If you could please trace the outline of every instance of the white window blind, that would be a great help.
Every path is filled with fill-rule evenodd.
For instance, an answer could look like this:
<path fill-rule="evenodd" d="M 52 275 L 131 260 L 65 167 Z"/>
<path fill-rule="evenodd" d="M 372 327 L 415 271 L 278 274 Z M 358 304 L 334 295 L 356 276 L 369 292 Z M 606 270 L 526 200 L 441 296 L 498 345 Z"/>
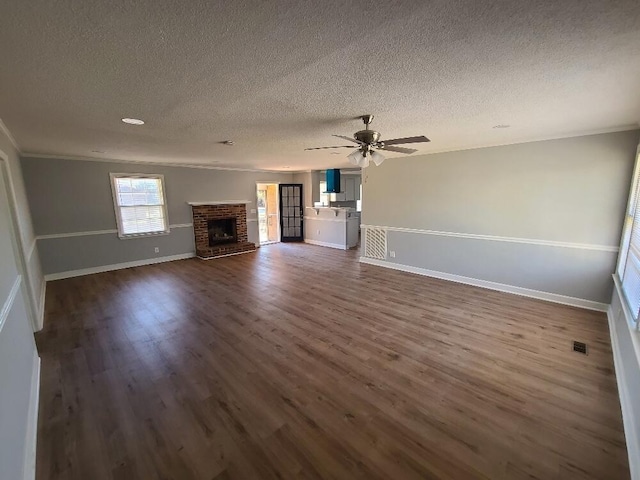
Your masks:
<path fill-rule="evenodd" d="M 164 233 L 168 233 L 168 226 L 163 181 L 162 175 L 141 175 L 111 174 L 113 194 L 119 233 L 119 237 L 128 237 Z"/>
<path fill-rule="evenodd" d="M 638 203 L 640 196 L 639 167 L 637 158 L 633 178 L 633 182 L 626 212 L 618 264 L 617 274 L 621 282 L 623 292 L 626 302 L 637 325 L 638 321 L 638 315 L 640 308 L 640 209 Z"/>

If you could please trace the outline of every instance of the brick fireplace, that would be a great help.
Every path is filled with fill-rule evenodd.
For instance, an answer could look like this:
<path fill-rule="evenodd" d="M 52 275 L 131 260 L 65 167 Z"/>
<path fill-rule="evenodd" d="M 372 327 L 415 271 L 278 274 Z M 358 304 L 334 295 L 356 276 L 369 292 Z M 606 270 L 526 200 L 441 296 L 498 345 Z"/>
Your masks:
<path fill-rule="evenodd" d="M 198 257 L 207 259 L 230 255 L 255 251 L 255 244 L 248 241 L 246 210 L 246 203 L 225 202 L 197 203 L 189 203 L 192 207 L 196 252 Z"/>

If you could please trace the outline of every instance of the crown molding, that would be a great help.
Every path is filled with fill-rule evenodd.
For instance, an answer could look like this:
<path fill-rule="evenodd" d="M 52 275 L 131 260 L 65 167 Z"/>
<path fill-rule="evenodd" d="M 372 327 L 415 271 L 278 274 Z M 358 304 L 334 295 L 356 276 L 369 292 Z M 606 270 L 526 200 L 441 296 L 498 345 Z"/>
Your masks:
<path fill-rule="evenodd" d="M 452 148 L 447 148 L 440 150 L 436 150 L 425 152 L 419 152 L 413 156 L 419 156 L 446 153 L 462 151 L 489 148 L 540 142 L 589 136 L 603 134 L 640 130 L 640 123 L 621 126 L 604 128 L 563 134 L 537 137 L 529 140 L 520 139 L 512 141 L 508 141 L 496 143 L 492 143 L 481 145 L 475 145 L 466 147 Z M 398 158 L 412 158 L 410 156 Z"/>
<path fill-rule="evenodd" d="M 0 130 L 5 133 L 21 157 L 59 159 L 63 160 L 84 161 L 163 166 L 227 171 L 256 172 L 286 174 L 308 173 L 316 171 L 321 172 L 327 168 L 304 170 L 282 170 L 251 168 L 227 167 L 193 163 L 183 163 L 139 160 L 130 160 L 111 158 L 102 158 L 79 156 L 22 152 L 7 127 L 0 118 Z M 627 131 L 640 130 L 640 123 L 574 132 L 564 134 L 543 136 L 530 139 L 518 139 L 511 141 L 484 144 L 461 147 L 455 147 L 426 151 L 402 158 L 409 158 L 444 153 L 489 148 L 547 141 Z M 350 167 L 345 167 L 340 170 L 350 170 Z"/>
<path fill-rule="evenodd" d="M 196 164 L 152 161 L 130 160 L 107 158 L 103 158 L 63 155 L 50 154 L 30 153 L 21 153 L 21 157 L 28 158 L 57 159 L 61 160 L 80 161 L 98 162 L 107 163 L 120 163 L 124 164 L 147 165 L 186 168 L 229 171 L 254 172 L 263 173 L 291 174 L 291 171 L 260 169 L 226 167 L 200 164 Z"/>
<path fill-rule="evenodd" d="M 22 155 L 22 152 L 18 144 L 13 136 L 4 122 L 0 118 L 0 131 L 2 131 L 7 137 L 11 143 L 18 153 L 18 154 Z"/>

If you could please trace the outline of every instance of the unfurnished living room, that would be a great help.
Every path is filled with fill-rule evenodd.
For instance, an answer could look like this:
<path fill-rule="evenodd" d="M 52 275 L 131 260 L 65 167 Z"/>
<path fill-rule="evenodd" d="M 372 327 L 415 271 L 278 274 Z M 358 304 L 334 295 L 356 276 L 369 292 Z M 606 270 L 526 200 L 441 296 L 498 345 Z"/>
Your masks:
<path fill-rule="evenodd" d="M 640 480 L 640 3 L 636 0 L 251 1 L 1 0 L 0 5 L 0 480 L 523 479 Z"/>

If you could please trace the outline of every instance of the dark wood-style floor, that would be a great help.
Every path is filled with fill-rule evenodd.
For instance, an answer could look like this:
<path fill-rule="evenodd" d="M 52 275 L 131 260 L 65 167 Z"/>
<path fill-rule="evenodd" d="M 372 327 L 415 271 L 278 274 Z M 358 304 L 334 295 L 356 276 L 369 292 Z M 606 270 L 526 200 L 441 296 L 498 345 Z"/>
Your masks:
<path fill-rule="evenodd" d="M 42 365 L 37 472 L 39 480 L 70 479 L 208 479 L 627 479 L 629 475 L 606 318 L 602 314 L 357 263 L 357 253 L 299 244 L 281 244 L 262 247 L 257 253 L 206 261 L 192 259 L 51 282 L 47 289 L 45 330 L 37 336 Z M 571 351 L 571 340 L 585 341 L 590 348 L 588 357 Z"/>

